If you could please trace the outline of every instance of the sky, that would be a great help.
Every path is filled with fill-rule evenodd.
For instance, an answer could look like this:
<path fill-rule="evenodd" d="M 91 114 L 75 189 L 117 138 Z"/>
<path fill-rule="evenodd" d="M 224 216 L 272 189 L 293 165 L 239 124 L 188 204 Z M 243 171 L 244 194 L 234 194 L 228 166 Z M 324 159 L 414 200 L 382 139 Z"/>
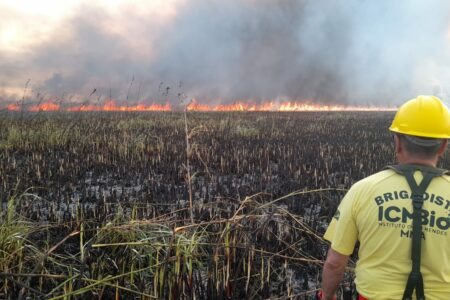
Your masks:
<path fill-rule="evenodd" d="M 447 101 L 450 96 L 450 1 L 442 0 L 309 0 L 78 0 L 51 1 L 47 0 L 0 0 L 0 102 L 18 101 L 23 98 L 30 101 L 61 99 L 68 102 L 103 101 L 111 98 L 123 102 L 161 102 L 195 98 L 204 102 L 225 103 L 243 99 L 257 102 L 275 99 L 284 99 L 320 103 L 374 105 L 396 105 L 419 94 L 437 94 Z"/>

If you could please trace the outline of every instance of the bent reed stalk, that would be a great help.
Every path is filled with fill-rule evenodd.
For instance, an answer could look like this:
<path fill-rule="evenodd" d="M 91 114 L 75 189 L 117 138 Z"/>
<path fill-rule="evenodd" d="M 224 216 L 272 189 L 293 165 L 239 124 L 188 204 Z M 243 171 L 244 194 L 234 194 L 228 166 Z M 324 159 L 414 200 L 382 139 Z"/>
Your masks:
<path fill-rule="evenodd" d="M 267 203 L 259 203 L 257 195 L 244 198 L 230 218 L 212 220 L 176 227 L 179 222 L 175 217 L 163 219 L 136 220 L 120 216 L 99 227 L 93 227 L 92 220 L 78 220 L 79 224 L 60 224 L 68 231 L 72 231 L 59 241 L 33 255 L 34 264 L 30 264 L 30 258 L 19 252 L 29 248 L 38 249 L 43 244 L 31 242 L 35 234 L 43 235 L 30 230 L 34 225 L 30 222 L 26 228 L 20 226 L 20 244 L 15 243 L 16 250 L 9 250 L 17 259 L 13 262 L 5 257 L 0 260 L 1 269 L 0 278 L 6 278 L 3 287 L 4 295 L 15 295 L 51 299 L 73 299 L 90 295 L 101 295 L 105 300 L 114 295 L 147 299 L 204 299 L 221 295 L 226 298 L 267 294 L 268 285 L 280 281 L 280 275 L 289 272 L 289 265 L 323 264 L 323 258 L 308 257 L 294 246 L 306 239 L 313 239 L 325 245 L 321 239 L 302 221 L 302 217 L 291 214 L 274 204 L 298 193 L 319 193 L 328 191 L 324 190 L 298 191 Z M 5 222 L 1 228 L 14 225 L 11 211 L 19 209 L 11 198 L 8 210 L 9 222 Z M 85 243 L 81 242 L 80 224 L 85 224 Z M 53 225 L 46 230 L 52 231 L 58 228 Z M 239 289 L 241 282 L 247 289 Z M 36 277 L 41 284 L 36 286 Z"/>

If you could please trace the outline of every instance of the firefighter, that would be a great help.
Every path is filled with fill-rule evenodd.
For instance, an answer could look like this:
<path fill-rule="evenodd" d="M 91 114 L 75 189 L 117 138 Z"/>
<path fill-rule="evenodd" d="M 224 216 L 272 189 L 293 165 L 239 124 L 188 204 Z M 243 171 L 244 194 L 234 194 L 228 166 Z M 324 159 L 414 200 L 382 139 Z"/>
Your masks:
<path fill-rule="evenodd" d="M 439 98 L 432 96 L 419 96 L 402 104 L 398 110 L 389 129 L 393 134 L 395 153 L 398 165 L 391 166 L 354 184 L 349 190 L 341 202 L 324 236 L 331 244 L 323 269 L 321 299 L 335 299 L 335 292 L 342 279 L 349 257 L 353 252 L 356 242 L 359 241 L 358 258 L 355 270 L 355 284 L 359 299 L 420 299 L 435 300 L 450 299 L 450 176 L 447 171 L 436 167 L 439 160 L 445 153 L 450 135 L 450 112 Z"/>

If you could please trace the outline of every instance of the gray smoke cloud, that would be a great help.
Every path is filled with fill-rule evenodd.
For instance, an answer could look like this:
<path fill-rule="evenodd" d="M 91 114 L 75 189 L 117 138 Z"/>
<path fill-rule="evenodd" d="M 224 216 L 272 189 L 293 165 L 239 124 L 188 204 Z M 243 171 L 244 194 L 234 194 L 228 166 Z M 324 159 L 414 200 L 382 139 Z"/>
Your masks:
<path fill-rule="evenodd" d="M 365 1 L 360 0 L 312 1 L 286 0 L 189 0 L 178 8 L 177 15 L 169 22 L 162 25 L 154 20 L 152 15 L 130 9 L 123 10 L 126 32 L 110 30 L 109 25 L 117 21 L 114 16 L 93 5 L 82 6 L 57 30 L 49 37 L 29 50 L 26 55 L 8 57 L 0 51 L 0 92 L 10 84 L 20 85 L 31 79 L 33 93 L 45 94 L 49 97 L 62 97 L 87 98 L 96 89 L 92 97 L 99 100 L 111 97 L 123 101 L 165 101 L 166 97 L 176 102 L 178 92 L 203 101 L 228 102 L 240 99 L 251 99 L 258 101 L 277 98 L 299 100 L 307 99 L 321 103 L 331 103 L 388 105 L 397 104 L 416 95 L 444 91 L 450 89 L 450 2 L 437 0 Z M 3 98 L 20 96 L 3 94 Z"/>

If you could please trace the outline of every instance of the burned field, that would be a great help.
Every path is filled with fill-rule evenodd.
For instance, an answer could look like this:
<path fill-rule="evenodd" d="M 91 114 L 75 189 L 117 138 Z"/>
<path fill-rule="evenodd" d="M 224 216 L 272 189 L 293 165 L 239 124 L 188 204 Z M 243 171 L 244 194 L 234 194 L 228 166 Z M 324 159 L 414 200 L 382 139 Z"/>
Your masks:
<path fill-rule="evenodd" d="M 387 128 L 394 114 L 386 112 L 224 113 L 188 113 L 186 123 L 183 113 L 17 113 L 1 113 L 0 120 L 0 197 L 1 202 L 0 255 L 0 298 L 14 299 L 30 297 L 34 299 L 110 299 L 116 297 L 123 299 L 225 299 L 285 297 L 307 298 L 313 294 L 320 279 L 319 272 L 327 247 L 320 237 L 343 195 L 351 184 L 393 162 L 392 142 Z"/>

